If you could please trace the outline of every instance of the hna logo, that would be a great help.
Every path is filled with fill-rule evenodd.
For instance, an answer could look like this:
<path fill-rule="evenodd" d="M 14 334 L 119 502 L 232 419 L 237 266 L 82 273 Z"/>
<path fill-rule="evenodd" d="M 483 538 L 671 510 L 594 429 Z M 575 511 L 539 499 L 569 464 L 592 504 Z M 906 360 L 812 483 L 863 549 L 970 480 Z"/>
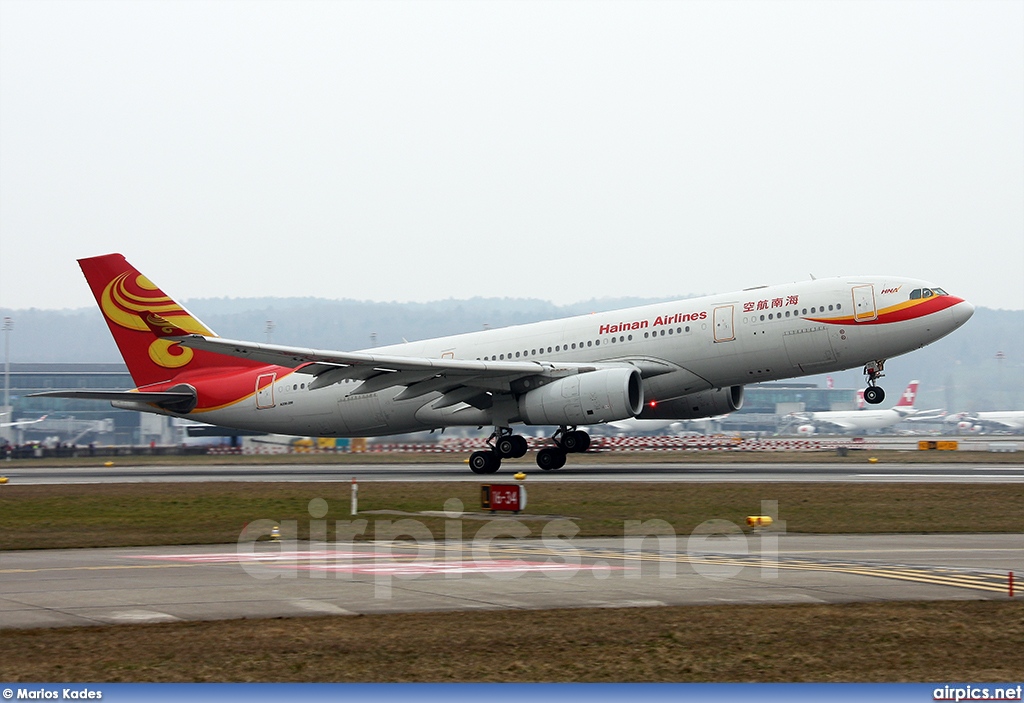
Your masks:
<path fill-rule="evenodd" d="M 149 328 L 142 316 L 143 312 L 156 315 L 157 325 L 168 325 L 169 329 L 177 328 L 200 334 L 212 334 L 188 313 L 163 293 L 145 277 L 132 270 L 119 275 L 107 284 L 101 296 L 100 305 L 106 317 L 116 325 L 131 330 L 149 333 Z M 148 353 L 152 362 L 163 368 L 176 369 L 188 364 L 194 356 L 193 350 L 178 346 L 175 342 L 165 339 L 155 338 L 149 345 Z"/>
<path fill-rule="evenodd" d="M 881 292 L 881 294 L 891 294 L 898 293 L 902 285 L 897 287 L 884 289 Z"/>

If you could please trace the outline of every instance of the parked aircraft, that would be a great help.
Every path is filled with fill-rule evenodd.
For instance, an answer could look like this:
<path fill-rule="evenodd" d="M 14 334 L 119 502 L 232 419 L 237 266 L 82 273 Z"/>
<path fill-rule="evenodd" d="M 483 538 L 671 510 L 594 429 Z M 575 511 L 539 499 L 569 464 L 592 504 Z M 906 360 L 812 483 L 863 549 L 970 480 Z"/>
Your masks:
<path fill-rule="evenodd" d="M 110 400 L 117 407 L 189 418 L 226 427 L 309 436 L 375 436 L 458 426 L 494 426 L 488 449 L 471 454 L 469 465 L 476 474 L 497 472 L 502 460 L 526 454 L 527 440 L 512 429 L 515 424 L 558 426 L 550 446 L 537 452 L 536 462 L 545 471 L 562 467 L 568 454 L 587 450 L 591 437 L 577 427 L 627 419 L 690 419 L 724 414 L 742 406 L 744 384 L 864 366 L 867 403 L 878 404 L 885 396 L 878 383 L 886 359 L 915 350 L 956 330 L 973 315 L 973 305 L 923 281 L 885 276 L 849 277 L 806 281 L 381 347 L 353 353 L 221 339 L 116 253 L 79 262 L 137 387 L 129 391 L 54 390 L 37 395 Z"/>
<path fill-rule="evenodd" d="M 930 418 L 937 417 L 941 410 L 918 411 L 915 407 L 915 403 L 919 381 L 915 380 L 910 382 L 894 407 L 886 409 L 862 409 L 845 411 L 791 412 L 789 426 L 798 422 L 797 433 L 803 435 L 810 435 L 822 430 L 836 432 L 862 432 L 867 430 L 880 429 L 892 426 L 903 420 L 917 417 L 919 413 Z"/>
<path fill-rule="evenodd" d="M 988 431 L 1019 432 L 1024 431 L 1024 411 L 984 411 L 982 412 L 968 412 L 956 413 L 947 417 L 945 421 L 956 423 L 958 430 L 962 432 L 979 432 Z"/>

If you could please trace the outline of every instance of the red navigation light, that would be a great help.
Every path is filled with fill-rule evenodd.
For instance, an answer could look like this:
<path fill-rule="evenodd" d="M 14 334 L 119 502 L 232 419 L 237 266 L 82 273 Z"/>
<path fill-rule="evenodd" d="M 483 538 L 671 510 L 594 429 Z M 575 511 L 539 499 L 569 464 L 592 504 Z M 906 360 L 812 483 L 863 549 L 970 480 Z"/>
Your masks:
<path fill-rule="evenodd" d="M 649 407 L 654 408 L 656 407 L 657 403 L 655 400 L 651 400 L 649 403 Z"/>

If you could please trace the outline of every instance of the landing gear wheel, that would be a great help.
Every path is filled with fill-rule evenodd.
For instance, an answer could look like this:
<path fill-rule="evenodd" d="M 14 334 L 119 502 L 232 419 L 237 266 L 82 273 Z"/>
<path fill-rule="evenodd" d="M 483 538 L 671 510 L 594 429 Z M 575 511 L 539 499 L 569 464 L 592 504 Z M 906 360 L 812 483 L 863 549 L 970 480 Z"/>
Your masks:
<path fill-rule="evenodd" d="M 492 451 L 486 450 L 474 452 L 469 459 L 469 465 L 472 471 L 477 474 L 492 474 L 497 472 L 500 467 L 501 460 L 498 454 Z"/>
<path fill-rule="evenodd" d="M 547 447 L 538 452 L 536 460 L 537 464 L 541 469 L 546 471 L 555 470 L 561 468 L 565 465 L 566 455 L 562 449 L 554 447 Z"/>
<path fill-rule="evenodd" d="M 514 436 L 509 435 L 498 439 L 495 444 L 495 451 L 501 458 L 509 458 L 514 456 L 515 450 Z"/>
<path fill-rule="evenodd" d="M 885 393 L 881 387 L 874 386 L 870 386 L 864 390 L 864 398 L 865 402 L 872 405 L 876 405 L 884 401 Z"/>
<path fill-rule="evenodd" d="M 575 453 L 582 453 L 588 451 L 590 444 L 590 437 L 588 433 L 580 430 L 568 432 L 562 437 L 562 447 L 566 452 Z"/>
<path fill-rule="evenodd" d="M 514 447 L 510 457 L 515 458 L 521 458 L 528 452 L 528 444 L 525 438 L 519 435 L 514 435 L 511 437 Z"/>
<path fill-rule="evenodd" d="M 496 440 L 494 447 L 494 451 L 502 458 L 520 458 L 526 454 L 528 450 L 528 445 L 526 439 L 519 435 L 507 435 Z"/>

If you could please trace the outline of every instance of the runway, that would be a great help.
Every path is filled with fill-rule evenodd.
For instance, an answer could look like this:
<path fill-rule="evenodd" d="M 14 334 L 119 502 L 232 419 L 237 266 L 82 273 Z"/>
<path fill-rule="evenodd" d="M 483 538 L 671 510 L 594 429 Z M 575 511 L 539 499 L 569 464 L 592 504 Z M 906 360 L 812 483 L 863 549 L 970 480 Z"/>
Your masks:
<path fill-rule="evenodd" d="M 474 475 L 465 463 L 324 464 L 144 465 L 116 462 L 116 466 L 68 467 L 21 467 L 14 461 L 0 467 L 0 475 L 7 476 L 11 484 L 57 484 L 230 481 L 330 482 L 356 479 L 360 481 L 464 481 L 478 482 L 509 481 L 517 470 L 527 473 L 531 481 L 720 482 L 920 482 L 991 483 L 1024 482 L 1024 464 L 945 463 L 941 464 L 871 463 L 866 460 L 862 463 L 811 463 L 803 464 L 757 463 L 573 463 L 558 471 L 544 472 L 528 461 L 506 461 L 497 475 Z"/>
<path fill-rule="evenodd" d="M 225 545 L 8 552 L 0 555 L 0 620 L 5 628 L 18 628 L 334 614 L 343 615 L 396 612 L 575 607 L 629 607 L 739 603 L 838 603 L 856 601 L 980 599 L 1006 599 L 1008 572 L 1024 573 L 1024 535 L 793 535 L 770 533 L 709 536 L 649 537 L 640 544 L 628 544 L 622 539 L 481 540 L 479 532 L 472 540 L 434 543 L 400 542 L 331 543 L 255 542 Z"/>
<path fill-rule="evenodd" d="M 505 516 L 466 528 L 466 534 L 443 542 L 252 543 L 200 546 L 0 552 L 0 627 L 13 628 L 336 614 L 574 607 L 624 607 L 737 603 L 833 603 L 853 601 L 1006 598 L 1008 573 L 1024 574 L 1024 535 L 811 535 L 779 533 L 649 537 L 640 545 L 619 539 L 539 540 L 541 524 Z M 15 463 L 0 467 L 12 484 L 58 484 L 233 481 L 289 482 L 386 481 L 510 481 L 515 470 L 526 470 L 529 484 L 548 481 L 655 482 L 1024 482 L 1024 467 L 1018 464 L 722 463 L 579 463 L 546 473 L 525 462 L 507 462 L 495 476 L 474 475 L 464 463 L 144 465 L 22 468 Z M 526 524 L 529 538 L 510 542 L 508 529 Z M 481 541 L 482 530 L 497 530 Z"/>

